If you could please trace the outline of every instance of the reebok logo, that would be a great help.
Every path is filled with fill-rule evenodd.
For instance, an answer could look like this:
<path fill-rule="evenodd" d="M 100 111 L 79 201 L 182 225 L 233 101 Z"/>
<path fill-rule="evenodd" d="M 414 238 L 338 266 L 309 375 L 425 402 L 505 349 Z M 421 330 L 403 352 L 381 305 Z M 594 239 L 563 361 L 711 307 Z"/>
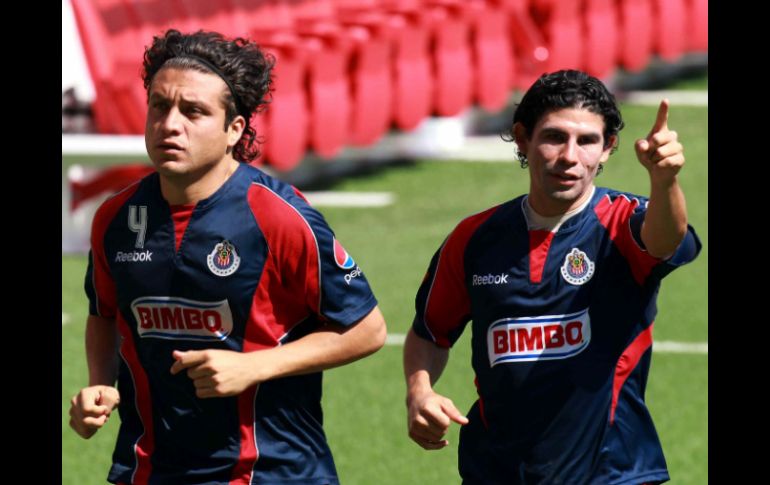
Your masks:
<path fill-rule="evenodd" d="M 124 252 L 118 251 L 115 257 L 114 261 L 119 263 L 126 262 L 152 262 L 152 252 L 148 250 L 144 251 L 140 251 Z"/>
<path fill-rule="evenodd" d="M 502 273 L 498 275 L 486 274 L 488 275 L 472 275 L 472 286 L 478 286 L 496 284 L 507 284 L 508 280 L 509 274 Z"/>

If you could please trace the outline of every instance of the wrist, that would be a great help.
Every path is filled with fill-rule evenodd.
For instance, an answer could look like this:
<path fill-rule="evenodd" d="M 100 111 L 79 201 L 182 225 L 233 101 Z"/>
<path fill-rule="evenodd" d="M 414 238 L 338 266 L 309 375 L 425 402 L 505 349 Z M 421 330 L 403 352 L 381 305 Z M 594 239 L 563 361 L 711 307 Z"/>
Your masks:
<path fill-rule="evenodd" d="M 662 190 L 669 190 L 674 187 L 678 185 L 678 178 L 676 173 L 670 173 L 670 171 L 654 170 L 654 169 L 650 171 L 650 177 L 651 187 L 656 188 Z"/>
<path fill-rule="evenodd" d="M 278 359 L 264 358 L 263 353 L 269 350 L 257 350 L 241 354 L 245 361 L 245 370 L 249 378 L 249 385 L 256 385 L 273 378 L 276 372 L 273 368 Z"/>
<path fill-rule="evenodd" d="M 408 408 L 414 400 L 426 394 L 434 392 L 429 383 L 423 382 L 410 382 L 408 386 L 406 398 L 406 404 Z"/>

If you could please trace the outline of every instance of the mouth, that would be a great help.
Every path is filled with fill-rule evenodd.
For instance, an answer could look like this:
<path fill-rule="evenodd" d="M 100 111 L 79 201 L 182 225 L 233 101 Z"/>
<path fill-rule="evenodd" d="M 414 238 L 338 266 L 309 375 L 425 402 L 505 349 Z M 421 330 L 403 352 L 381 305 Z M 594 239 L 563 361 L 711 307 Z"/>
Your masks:
<path fill-rule="evenodd" d="M 580 180 L 580 177 L 576 175 L 566 174 L 568 173 L 554 173 L 552 172 L 548 174 L 549 176 L 556 179 L 560 181 L 569 182 L 576 181 Z"/>
<path fill-rule="evenodd" d="M 178 144 L 172 143 L 163 142 L 156 145 L 156 147 L 160 149 L 162 151 L 180 151 L 184 150 L 184 148 Z"/>

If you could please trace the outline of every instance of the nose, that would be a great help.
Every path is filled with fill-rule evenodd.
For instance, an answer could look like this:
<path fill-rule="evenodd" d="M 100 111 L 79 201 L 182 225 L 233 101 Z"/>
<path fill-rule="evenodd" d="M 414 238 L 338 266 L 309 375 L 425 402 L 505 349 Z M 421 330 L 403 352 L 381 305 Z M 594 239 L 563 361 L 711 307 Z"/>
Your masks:
<path fill-rule="evenodd" d="M 579 147 L 576 140 L 571 139 L 564 143 L 561 155 L 561 159 L 571 165 L 575 165 L 579 162 L 578 153 Z"/>
<path fill-rule="evenodd" d="M 181 118 L 181 114 L 176 107 L 173 107 L 167 111 L 161 122 L 162 130 L 167 134 L 176 134 L 181 133 L 182 127 Z"/>

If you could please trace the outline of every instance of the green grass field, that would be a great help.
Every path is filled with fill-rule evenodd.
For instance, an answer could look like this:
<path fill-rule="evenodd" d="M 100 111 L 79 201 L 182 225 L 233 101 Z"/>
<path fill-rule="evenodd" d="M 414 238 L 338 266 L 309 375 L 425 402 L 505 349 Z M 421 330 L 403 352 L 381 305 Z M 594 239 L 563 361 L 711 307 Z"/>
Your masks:
<path fill-rule="evenodd" d="M 528 186 L 528 174 L 514 163 L 420 162 L 384 168 L 373 174 L 343 180 L 332 189 L 343 191 L 387 191 L 396 194 L 396 203 L 389 207 L 360 209 L 326 208 L 321 209 L 337 236 L 365 272 L 380 303 L 391 333 L 406 333 L 413 317 L 414 295 L 434 251 L 461 218 L 525 192 Z M 343 484 L 448 484 L 460 482 L 456 469 L 458 427 L 451 428 L 448 449 L 427 453 L 407 438 L 400 346 L 387 346 L 368 359 L 325 373 L 324 392 L 325 426 Z M 707 108 L 672 106 L 669 126 L 678 131 L 688 161 L 679 178 L 687 196 L 690 221 L 705 245 L 697 261 L 672 273 L 663 283 L 655 329 L 655 341 L 707 342 L 707 295 L 708 226 L 707 213 Z M 672 479 L 675 484 L 702 484 L 708 482 L 708 357 L 704 354 L 654 354 L 646 398 L 662 441 Z M 104 484 L 119 423 L 114 419 L 90 441 L 80 439 L 68 427 L 69 400 L 87 381 L 83 337 L 87 307 L 82 285 L 86 257 L 62 257 L 62 312 L 70 316 L 70 322 L 62 327 L 62 485 Z M 655 107 L 623 106 L 627 128 L 622 132 L 620 149 L 610 159 L 597 184 L 647 195 L 648 177 L 633 155 L 633 140 L 646 134 L 655 119 Z M 460 409 L 467 410 L 476 397 L 470 362 L 470 335 L 466 332 L 453 348 L 447 368 L 436 389 L 452 398 Z"/>

